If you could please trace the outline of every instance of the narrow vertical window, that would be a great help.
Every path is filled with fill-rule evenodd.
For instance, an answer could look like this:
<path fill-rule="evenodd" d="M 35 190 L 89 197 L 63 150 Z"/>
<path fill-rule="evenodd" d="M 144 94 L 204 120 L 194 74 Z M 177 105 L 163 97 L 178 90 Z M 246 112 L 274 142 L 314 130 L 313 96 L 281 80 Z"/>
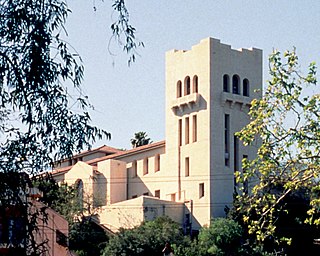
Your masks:
<path fill-rule="evenodd" d="M 185 120 L 185 144 L 189 144 L 189 117 L 186 117 Z"/>
<path fill-rule="evenodd" d="M 78 199 L 78 204 L 81 211 L 83 208 L 84 192 L 84 185 L 82 180 L 80 179 L 79 178 L 76 182 L 77 195 Z"/>
<path fill-rule="evenodd" d="M 155 190 L 154 196 L 158 198 L 160 198 L 160 190 Z"/>
<path fill-rule="evenodd" d="M 193 78 L 193 93 L 198 93 L 198 77 L 196 74 Z"/>
<path fill-rule="evenodd" d="M 143 175 L 149 174 L 148 173 L 148 158 L 144 158 L 143 163 Z"/>
<path fill-rule="evenodd" d="M 174 193 L 172 194 L 171 195 L 171 201 L 175 202 L 176 200 L 176 194 Z"/>
<path fill-rule="evenodd" d="M 239 140 L 237 136 L 234 136 L 234 172 L 238 171 L 239 169 Z"/>
<path fill-rule="evenodd" d="M 243 193 L 247 194 L 248 192 L 249 187 L 248 182 L 248 180 L 245 180 L 243 184 Z M 243 159 L 242 157 L 243 160 L 248 159 L 248 155 L 243 155 Z M 243 172 L 244 174 L 247 170 L 243 168 Z"/>
<path fill-rule="evenodd" d="M 136 177 L 137 175 L 137 161 L 136 160 L 132 162 L 132 177 Z"/>
<path fill-rule="evenodd" d="M 230 123 L 230 116 L 227 114 L 225 114 L 224 126 L 224 134 L 225 150 L 225 166 L 229 166 L 229 158 L 230 158 L 229 154 L 230 152 L 229 143 Z"/>
<path fill-rule="evenodd" d="M 233 75 L 232 82 L 232 93 L 235 94 L 240 94 L 240 89 L 239 76 L 237 75 Z"/>
<path fill-rule="evenodd" d="M 176 90 L 177 94 L 177 98 L 181 97 L 182 95 L 182 83 L 180 80 L 177 82 L 177 86 Z"/>
<path fill-rule="evenodd" d="M 193 142 L 196 142 L 197 140 L 197 115 L 194 115 L 193 118 Z"/>
<path fill-rule="evenodd" d="M 156 154 L 158 155 L 155 155 L 155 172 L 161 171 L 160 170 L 160 154 Z"/>
<path fill-rule="evenodd" d="M 179 119 L 178 126 L 178 145 L 181 146 L 182 144 L 182 119 Z"/>
<path fill-rule="evenodd" d="M 189 95 L 190 93 L 190 88 L 191 90 L 190 85 L 190 78 L 191 77 L 187 76 L 184 81 L 184 95 Z"/>
<path fill-rule="evenodd" d="M 205 197 L 204 196 L 204 183 L 200 183 L 199 186 L 199 198 Z"/>
<path fill-rule="evenodd" d="M 226 73 L 223 77 L 223 91 L 226 92 L 230 92 L 230 88 L 229 90 L 230 85 L 228 84 L 230 84 L 229 79 L 229 77 Z"/>
<path fill-rule="evenodd" d="M 251 96 L 249 94 L 250 87 L 249 89 L 249 81 L 248 79 L 244 79 L 243 82 L 243 96 L 247 96 L 247 97 Z"/>
<path fill-rule="evenodd" d="M 190 174 L 190 164 L 189 157 L 186 157 L 185 160 L 185 177 L 188 177 Z"/>

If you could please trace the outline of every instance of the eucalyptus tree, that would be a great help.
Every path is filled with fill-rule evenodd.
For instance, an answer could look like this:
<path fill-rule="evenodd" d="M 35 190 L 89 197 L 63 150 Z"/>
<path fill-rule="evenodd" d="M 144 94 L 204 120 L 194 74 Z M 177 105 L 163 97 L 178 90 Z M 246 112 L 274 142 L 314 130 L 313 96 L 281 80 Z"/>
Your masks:
<path fill-rule="evenodd" d="M 0 204 L 2 210 L 13 205 L 26 206 L 26 201 L 21 198 L 21 191 L 28 187 L 29 175 L 36 175 L 52 167 L 53 163 L 62 159 L 70 157 L 73 153 L 89 147 L 95 140 L 103 137 L 110 138 L 110 133 L 100 129 L 91 124 L 89 112 L 91 105 L 81 89 L 81 81 L 83 80 L 84 70 L 81 58 L 69 45 L 62 37 L 66 39 L 66 30 L 64 25 L 70 11 L 65 0 L 0 0 L 0 137 L 0 172 L 3 177 L 0 181 Z M 123 0 L 112 0 L 114 10 L 119 14 L 118 18 L 111 26 L 114 38 L 119 42 L 123 41 L 124 50 L 129 53 L 129 62 L 134 61 L 135 49 L 142 44 L 136 41 L 134 28 L 130 24 L 128 11 Z M 24 231 L 28 232 L 24 240 L 25 253 L 29 255 L 41 254 L 41 248 L 37 248 L 34 238 L 35 222 Z M 31 221 L 26 216 L 25 221 Z"/>

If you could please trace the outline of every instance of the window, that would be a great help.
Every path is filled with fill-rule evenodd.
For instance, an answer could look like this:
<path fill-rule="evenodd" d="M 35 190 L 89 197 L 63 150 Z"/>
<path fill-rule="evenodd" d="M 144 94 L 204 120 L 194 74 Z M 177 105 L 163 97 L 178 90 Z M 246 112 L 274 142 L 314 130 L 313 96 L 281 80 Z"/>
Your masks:
<path fill-rule="evenodd" d="M 243 193 L 247 194 L 248 192 L 249 187 L 248 182 L 248 180 L 245 180 L 243 184 Z M 243 159 L 242 157 L 243 161 L 244 159 L 248 159 L 248 155 L 243 155 Z M 246 171 L 246 169 L 243 169 L 243 173 L 247 172 Z"/>
<path fill-rule="evenodd" d="M 190 93 L 190 78 L 191 77 L 187 76 L 184 81 L 184 95 L 189 95 Z"/>
<path fill-rule="evenodd" d="M 193 93 L 198 93 L 198 76 L 195 75 L 193 78 Z"/>
<path fill-rule="evenodd" d="M 193 118 L 193 142 L 196 142 L 197 140 L 197 115 L 194 115 Z"/>
<path fill-rule="evenodd" d="M 137 161 L 136 160 L 132 162 L 132 177 L 137 177 Z"/>
<path fill-rule="evenodd" d="M 179 80 L 177 83 L 177 98 L 181 97 L 182 95 L 182 82 Z"/>
<path fill-rule="evenodd" d="M 229 166 L 229 154 L 230 152 L 229 143 L 230 123 L 230 118 L 228 114 L 225 114 L 225 118 L 224 122 L 225 127 L 224 134 L 225 150 L 225 166 Z"/>
<path fill-rule="evenodd" d="M 148 167 L 149 169 L 148 164 L 148 158 L 145 158 L 143 161 L 143 175 L 149 174 L 148 173 Z"/>
<path fill-rule="evenodd" d="M 178 128 L 178 145 L 181 146 L 182 144 L 182 119 L 179 119 Z"/>
<path fill-rule="evenodd" d="M 171 201 L 175 202 L 176 200 L 176 194 L 174 193 L 172 194 L 171 195 Z"/>
<path fill-rule="evenodd" d="M 158 198 L 160 198 L 160 190 L 155 190 L 154 196 Z"/>
<path fill-rule="evenodd" d="M 155 172 L 156 172 L 160 171 L 160 156 L 158 153 L 155 157 Z"/>
<path fill-rule="evenodd" d="M 185 144 L 189 144 L 189 117 L 186 117 L 185 120 Z"/>
<path fill-rule="evenodd" d="M 249 81 L 248 79 L 244 79 L 243 82 L 243 96 L 245 96 L 249 97 L 249 92 L 250 88 L 249 87 Z"/>
<path fill-rule="evenodd" d="M 191 174 L 189 173 L 190 171 L 190 164 L 189 157 L 186 157 L 185 160 L 185 177 L 187 177 Z"/>
<path fill-rule="evenodd" d="M 146 192 L 142 194 L 145 196 L 148 196 L 149 194 L 150 193 Z"/>
<path fill-rule="evenodd" d="M 240 80 L 238 75 L 233 75 L 232 82 L 232 93 L 235 94 L 240 94 L 240 89 L 239 80 Z"/>
<path fill-rule="evenodd" d="M 239 140 L 237 136 L 234 136 L 234 172 L 238 171 L 239 169 Z"/>
<path fill-rule="evenodd" d="M 66 247 L 68 246 L 68 240 L 66 235 L 60 231 L 58 230 L 56 230 L 56 242 L 60 245 Z"/>
<path fill-rule="evenodd" d="M 75 184 L 77 190 L 77 194 L 79 206 L 82 211 L 83 205 L 83 198 L 84 190 L 83 192 L 84 188 L 83 181 L 80 179 L 78 179 Z"/>
<path fill-rule="evenodd" d="M 132 199 L 137 198 L 137 195 L 133 195 L 132 198 Z"/>
<path fill-rule="evenodd" d="M 200 183 L 199 186 L 199 198 L 205 197 L 204 196 L 204 183 Z"/>
<path fill-rule="evenodd" d="M 226 73 L 223 77 L 223 91 L 226 92 L 230 92 L 230 87 L 229 83 L 230 85 L 230 80 L 228 75 Z"/>

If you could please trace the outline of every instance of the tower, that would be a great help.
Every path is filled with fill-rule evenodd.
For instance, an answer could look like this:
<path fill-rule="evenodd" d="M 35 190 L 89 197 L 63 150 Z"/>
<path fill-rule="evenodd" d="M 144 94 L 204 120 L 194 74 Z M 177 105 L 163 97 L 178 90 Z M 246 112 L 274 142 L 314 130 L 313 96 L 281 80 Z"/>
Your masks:
<path fill-rule="evenodd" d="M 256 147 L 244 147 L 234 135 L 249 122 L 248 113 L 251 100 L 255 98 L 261 97 L 262 75 L 262 51 L 258 49 L 244 49 L 234 50 L 228 45 L 223 44 L 217 39 L 208 38 L 203 40 L 188 51 L 174 50 L 167 52 L 166 57 L 166 169 L 166 174 L 176 180 L 176 185 L 167 188 L 166 194 L 171 194 L 171 200 L 189 202 L 189 213 L 194 217 L 193 228 L 209 223 L 211 218 L 225 215 L 224 208 L 232 204 L 235 186 L 234 177 L 234 172 L 240 170 L 242 158 L 254 159 L 256 152 Z"/>

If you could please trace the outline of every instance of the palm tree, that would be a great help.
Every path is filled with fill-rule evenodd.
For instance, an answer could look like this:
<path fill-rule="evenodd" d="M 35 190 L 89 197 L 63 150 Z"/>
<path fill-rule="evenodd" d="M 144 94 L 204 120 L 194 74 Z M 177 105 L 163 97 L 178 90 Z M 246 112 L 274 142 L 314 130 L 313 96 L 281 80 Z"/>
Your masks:
<path fill-rule="evenodd" d="M 151 144 L 152 142 L 150 138 L 148 138 L 148 136 L 146 132 L 138 132 L 134 134 L 134 138 L 130 140 L 131 142 L 132 147 L 135 148 L 145 145 Z"/>

